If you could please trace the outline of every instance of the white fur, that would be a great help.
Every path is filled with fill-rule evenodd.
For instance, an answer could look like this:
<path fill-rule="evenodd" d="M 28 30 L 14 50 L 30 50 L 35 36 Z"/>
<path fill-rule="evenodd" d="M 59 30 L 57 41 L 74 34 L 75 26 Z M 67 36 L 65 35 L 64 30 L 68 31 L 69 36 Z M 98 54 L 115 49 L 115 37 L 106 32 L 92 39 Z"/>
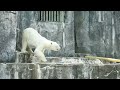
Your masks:
<path fill-rule="evenodd" d="M 35 29 L 31 28 L 28 28 L 23 31 L 22 42 L 22 47 L 21 52 L 25 53 L 26 51 L 27 53 L 26 48 L 29 47 L 30 52 L 32 52 L 33 54 L 32 48 L 35 48 L 34 54 L 40 59 L 38 60 L 41 60 L 45 62 L 47 61 L 45 57 L 44 52 L 46 49 L 55 51 L 59 51 L 60 49 L 60 47 L 57 43 L 47 39 L 39 34 Z"/>

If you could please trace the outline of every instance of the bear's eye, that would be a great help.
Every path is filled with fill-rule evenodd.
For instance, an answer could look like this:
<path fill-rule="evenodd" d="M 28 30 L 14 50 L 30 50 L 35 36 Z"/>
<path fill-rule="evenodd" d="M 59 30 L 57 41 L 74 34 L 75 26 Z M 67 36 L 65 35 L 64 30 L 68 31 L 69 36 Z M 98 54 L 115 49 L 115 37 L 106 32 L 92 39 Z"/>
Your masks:
<path fill-rule="evenodd" d="M 52 42 L 51 43 L 52 45 Z"/>

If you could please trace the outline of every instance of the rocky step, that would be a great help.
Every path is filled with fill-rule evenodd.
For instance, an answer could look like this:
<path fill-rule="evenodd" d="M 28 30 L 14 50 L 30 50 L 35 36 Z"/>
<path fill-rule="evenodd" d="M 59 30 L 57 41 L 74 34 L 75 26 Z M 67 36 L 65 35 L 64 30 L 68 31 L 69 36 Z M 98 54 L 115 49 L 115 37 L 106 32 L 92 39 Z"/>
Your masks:
<path fill-rule="evenodd" d="M 62 64 L 58 63 L 44 63 L 46 64 L 30 63 L 0 63 L 0 79 L 120 79 L 120 65 L 119 63 L 113 64 L 106 64 L 102 65 L 88 64 L 83 63 L 79 64 L 71 63 L 66 63 Z"/>
<path fill-rule="evenodd" d="M 41 61 L 41 64 L 54 64 L 52 63 L 57 64 L 66 64 L 64 63 L 69 64 L 67 63 L 72 64 L 87 64 L 96 65 L 111 64 L 115 64 L 115 62 L 111 62 L 103 60 L 97 59 L 89 59 L 84 57 L 84 55 L 80 55 L 82 56 L 72 57 L 46 57 L 47 61 L 48 62 L 42 63 Z M 18 63 L 38 63 L 39 62 L 36 57 L 35 58 L 33 54 L 26 53 L 16 52 L 16 58 L 15 62 Z"/>
<path fill-rule="evenodd" d="M 29 61 L 31 57 L 33 57 L 28 54 L 18 53 L 16 53 L 16 62 L 14 63 L 0 63 L 0 79 L 120 79 L 120 73 L 119 75 L 120 69 L 120 63 L 116 63 L 104 62 L 100 60 L 96 59 L 97 60 L 90 60 L 83 57 L 47 57 L 47 60 L 49 60 L 45 63 L 41 63 L 39 64 L 35 62 L 34 63 Z"/>

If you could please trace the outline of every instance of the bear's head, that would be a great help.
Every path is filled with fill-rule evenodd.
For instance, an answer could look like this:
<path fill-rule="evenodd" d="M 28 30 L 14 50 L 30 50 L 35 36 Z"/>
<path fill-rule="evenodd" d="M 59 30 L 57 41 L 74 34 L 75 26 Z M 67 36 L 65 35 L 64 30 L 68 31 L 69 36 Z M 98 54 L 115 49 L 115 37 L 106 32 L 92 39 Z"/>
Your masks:
<path fill-rule="evenodd" d="M 59 45 L 60 44 L 58 44 L 55 42 L 50 42 L 50 49 L 54 51 L 59 51 L 61 49 Z"/>

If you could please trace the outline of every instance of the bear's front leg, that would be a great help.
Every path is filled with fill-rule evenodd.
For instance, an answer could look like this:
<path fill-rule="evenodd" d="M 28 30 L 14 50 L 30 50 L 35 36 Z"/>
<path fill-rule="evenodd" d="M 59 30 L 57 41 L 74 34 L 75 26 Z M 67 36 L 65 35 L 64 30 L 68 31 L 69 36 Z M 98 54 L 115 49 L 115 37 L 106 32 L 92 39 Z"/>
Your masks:
<path fill-rule="evenodd" d="M 45 57 L 44 53 L 40 52 L 42 51 L 35 50 L 34 52 L 35 56 L 37 56 L 38 59 L 41 63 L 41 61 L 46 62 L 47 60 Z"/>
<path fill-rule="evenodd" d="M 33 53 L 32 49 L 28 46 L 28 51 L 30 54 L 34 54 Z"/>

